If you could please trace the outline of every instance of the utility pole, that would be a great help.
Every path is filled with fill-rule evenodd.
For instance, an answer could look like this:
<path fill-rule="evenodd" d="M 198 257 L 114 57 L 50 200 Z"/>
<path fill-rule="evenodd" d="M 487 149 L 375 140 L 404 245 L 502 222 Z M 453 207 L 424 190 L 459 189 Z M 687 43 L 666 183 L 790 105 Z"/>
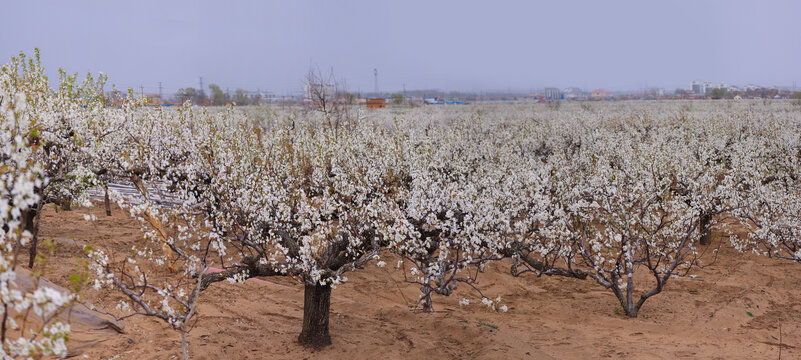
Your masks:
<path fill-rule="evenodd" d="M 159 96 L 159 100 L 162 104 L 163 103 L 162 90 L 162 82 L 158 82 Z"/>
<path fill-rule="evenodd" d="M 140 96 L 144 97 L 143 85 L 140 82 Z"/>

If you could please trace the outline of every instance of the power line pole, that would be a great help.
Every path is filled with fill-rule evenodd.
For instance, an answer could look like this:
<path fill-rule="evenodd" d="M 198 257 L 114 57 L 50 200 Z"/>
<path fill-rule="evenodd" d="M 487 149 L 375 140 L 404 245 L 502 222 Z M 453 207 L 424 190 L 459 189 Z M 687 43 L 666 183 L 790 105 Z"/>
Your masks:
<path fill-rule="evenodd" d="M 143 86 L 140 82 L 140 96 L 144 97 L 144 93 Z"/>
<path fill-rule="evenodd" d="M 162 82 L 158 82 L 159 95 L 159 99 L 163 104 L 162 89 Z"/>
<path fill-rule="evenodd" d="M 201 77 L 199 78 L 200 84 L 199 94 L 200 96 L 202 101 L 205 96 L 204 88 L 203 87 L 203 78 Z"/>

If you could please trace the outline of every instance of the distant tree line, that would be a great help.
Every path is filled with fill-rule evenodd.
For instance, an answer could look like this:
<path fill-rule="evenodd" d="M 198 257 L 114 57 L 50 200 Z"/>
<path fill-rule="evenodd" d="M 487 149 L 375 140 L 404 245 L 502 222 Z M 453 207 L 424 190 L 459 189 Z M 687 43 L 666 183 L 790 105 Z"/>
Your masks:
<path fill-rule="evenodd" d="M 223 91 L 217 84 L 209 84 L 209 95 L 207 96 L 205 92 L 199 90 L 192 87 L 182 88 L 177 91 L 175 97 L 180 102 L 190 101 L 195 104 L 220 106 L 229 104 L 242 105 L 247 105 L 260 104 L 262 99 L 260 94 L 254 97 L 249 96 L 246 90 L 240 89 L 236 89 L 233 95 Z"/>

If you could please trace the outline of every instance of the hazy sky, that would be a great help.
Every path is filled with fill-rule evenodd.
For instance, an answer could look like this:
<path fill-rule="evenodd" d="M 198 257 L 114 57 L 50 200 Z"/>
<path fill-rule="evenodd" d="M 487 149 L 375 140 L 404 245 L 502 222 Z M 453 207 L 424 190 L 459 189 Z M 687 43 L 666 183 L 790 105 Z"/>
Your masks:
<path fill-rule="evenodd" d="M 222 87 L 271 90 L 280 94 L 300 90 L 310 65 L 326 72 L 333 68 L 336 77 L 345 80 L 349 90 L 373 91 L 373 67 L 378 69 L 380 91 L 433 88 L 456 90 L 525 90 L 553 86 L 625 90 L 656 86 L 667 88 L 688 87 L 690 79 L 724 81 L 737 85 L 754 84 L 786 86 L 801 85 L 801 1 L 306 1 L 2 1 L 0 28 L 0 63 L 22 50 L 29 54 L 38 46 L 51 76 L 59 66 L 70 72 L 103 71 L 118 88 L 145 86 L 145 92 L 156 92 L 159 80 L 169 95 L 181 87 L 198 86 L 198 77 Z"/>

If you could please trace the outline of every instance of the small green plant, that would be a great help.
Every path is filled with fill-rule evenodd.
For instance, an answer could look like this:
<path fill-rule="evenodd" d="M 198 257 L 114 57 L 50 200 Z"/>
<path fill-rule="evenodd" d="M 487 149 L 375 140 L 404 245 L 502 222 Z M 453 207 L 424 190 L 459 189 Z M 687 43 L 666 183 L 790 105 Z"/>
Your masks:
<path fill-rule="evenodd" d="M 477 324 L 480 326 L 486 326 L 496 330 L 499 328 L 498 326 L 493 324 L 484 322 L 481 322 Z"/>
<path fill-rule="evenodd" d="M 750 317 L 754 317 L 753 313 L 749 311 L 747 311 L 746 314 Z"/>

